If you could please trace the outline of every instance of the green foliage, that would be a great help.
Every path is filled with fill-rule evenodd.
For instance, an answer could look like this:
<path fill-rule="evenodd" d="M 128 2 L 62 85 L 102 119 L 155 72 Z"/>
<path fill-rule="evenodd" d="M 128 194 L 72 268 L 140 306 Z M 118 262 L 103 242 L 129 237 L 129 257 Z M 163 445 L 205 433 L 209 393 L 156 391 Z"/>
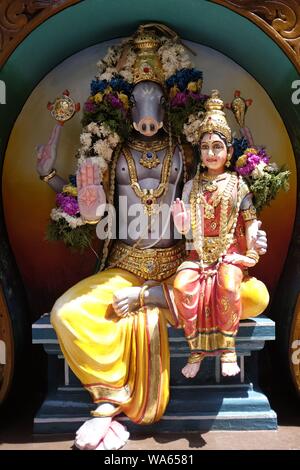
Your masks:
<path fill-rule="evenodd" d="M 253 195 L 253 201 L 258 213 L 266 206 L 270 205 L 270 202 L 276 198 L 278 192 L 282 189 L 285 191 L 289 191 L 289 178 L 290 172 L 287 170 L 279 170 L 281 171 L 269 173 L 265 171 L 263 175 L 257 179 L 249 178 L 245 178 Z"/>
<path fill-rule="evenodd" d="M 89 247 L 95 235 L 95 226 L 87 224 L 77 227 L 74 229 L 70 228 L 68 222 L 64 219 L 60 219 L 57 221 L 50 221 L 46 231 L 46 239 L 49 241 L 55 241 L 62 240 L 66 246 L 75 250 L 82 252 Z"/>

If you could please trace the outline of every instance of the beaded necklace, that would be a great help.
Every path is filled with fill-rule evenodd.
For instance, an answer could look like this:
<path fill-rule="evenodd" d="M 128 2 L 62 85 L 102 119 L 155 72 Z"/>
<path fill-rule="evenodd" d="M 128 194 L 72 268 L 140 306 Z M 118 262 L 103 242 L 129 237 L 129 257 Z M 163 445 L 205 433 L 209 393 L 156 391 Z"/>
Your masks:
<path fill-rule="evenodd" d="M 204 237 L 204 230 L 202 218 L 202 208 L 201 204 L 205 198 L 201 191 L 201 177 L 199 172 L 194 179 L 190 198 L 191 210 L 191 224 L 194 242 L 194 246 L 199 256 L 200 266 L 208 266 L 216 262 L 220 262 L 222 257 L 226 254 L 228 249 L 232 243 L 235 229 L 237 223 L 241 200 L 240 187 L 240 178 L 234 173 L 230 174 L 229 180 L 220 198 L 218 197 L 219 203 L 221 204 L 219 236 L 215 237 Z M 228 209 L 230 198 L 235 187 L 237 187 L 237 201 L 231 229 L 228 225 Z M 205 214 L 205 205 L 204 208 L 204 217 L 207 218 Z"/>

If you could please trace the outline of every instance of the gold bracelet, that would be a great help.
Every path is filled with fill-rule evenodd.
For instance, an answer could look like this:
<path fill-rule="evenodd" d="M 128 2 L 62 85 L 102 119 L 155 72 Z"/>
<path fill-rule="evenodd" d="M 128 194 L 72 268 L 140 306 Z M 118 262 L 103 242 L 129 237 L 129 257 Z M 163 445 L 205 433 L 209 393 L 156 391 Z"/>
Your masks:
<path fill-rule="evenodd" d="M 93 220 L 85 220 L 83 221 L 87 224 L 92 224 L 90 225 L 96 224 L 101 220 L 99 219 L 95 219 Z"/>
<path fill-rule="evenodd" d="M 204 359 L 205 355 L 204 353 L 191 353 L 188 359 L 188 363 L 191 364 L 197 363 L 202 361 Z"/>
<path fill-rule="evenodd" d="M 251 250 L 247 250 L 246 255 L 246 257 L 248 257 L 256 261 L 257 264 L 258 262 L 260 257 L 259 256 L 259 255 L 256 250 L 250 249 Z"/>
<path fill-rule="evenodd" d="M 145 293 L 149 286 L 147 285 L 149 284 L 144 284 L 141 288 L 140 295 L 139 293 L 139 298 L 140 308 L 144 307 L 145 305 Z"/>
<path fill-rule="evenodd" d="M 55 171 L 54 167 L 48 175 L 43 175 L 45 176 L 40 175 L 40 179 L 45 182 L 47 182 L 51 179 L 56 175 L 56 169 Z"/>

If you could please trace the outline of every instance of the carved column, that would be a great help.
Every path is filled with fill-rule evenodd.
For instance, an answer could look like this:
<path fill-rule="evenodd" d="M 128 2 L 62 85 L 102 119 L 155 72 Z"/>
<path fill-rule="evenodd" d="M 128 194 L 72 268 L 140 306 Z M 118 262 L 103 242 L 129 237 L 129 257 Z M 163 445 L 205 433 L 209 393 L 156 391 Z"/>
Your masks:
<path fill-rule="evenodd" d="M 81 0 L 0 0 L 0 67 L 2 66 L 16 47 L 27 35 L 48 18 L 58 12 L 71 5 L 78 3 Z"/>

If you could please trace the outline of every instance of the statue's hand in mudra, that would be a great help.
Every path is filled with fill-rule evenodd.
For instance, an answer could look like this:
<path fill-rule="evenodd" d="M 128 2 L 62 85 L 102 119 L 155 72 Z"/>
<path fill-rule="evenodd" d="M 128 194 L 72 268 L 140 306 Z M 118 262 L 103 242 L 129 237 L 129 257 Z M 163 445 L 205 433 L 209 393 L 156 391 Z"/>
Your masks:
<path fill-rule="evenodd" d="M 78 171 L 76 176 L 78 193 L 78 201 L 80 213 L 83 220 L 90 221 L 95 221 L 100 220 L 105 210 L 106 198 L 103 187 L 100 183 L 100 173 L 98 163 L 92 163 L 88 157 Z"/>
<path fill-rule="evenodd" d="M 57 155 L 57 146 L 62 126 L 61 124 L 56 124 L 53 129 L 47 144 L 37 145 L 36 149 L 37 151 L 37 157 L 36 170 L 40 176 L 45 176 L 49 174 L 53 170 Z"/>
<path fill-rule="evenodd" d="M 258 221 L 258 226 L 257 237 L 255 243 L 254 249 L 258 252 L 259 255 L 264 255 L 267 251 L 267 239 L 266 232 L 260 229 L 262 222 L 260 221 Z"/>
<path fill-rule="evenodd" d="M 115 292 L 113 296 L 113 300 L 112 305 L 114 309 L 116 314 L 120 317 L 126 317 L 130 313 L 136 310 L 140 307 L 139 297 L 141 289 L 141 287 L 128 287 Z"/>
<path fill-rule="evenodd" d="M 180 233 L 186 233 L 189 229 L 189 225 L 190 221 L 189 214 L 187 210 L 183 201 L 178 198 L 176 198 L 176 200 L 172 203 L 171 210 L 176 228 Z"/>

